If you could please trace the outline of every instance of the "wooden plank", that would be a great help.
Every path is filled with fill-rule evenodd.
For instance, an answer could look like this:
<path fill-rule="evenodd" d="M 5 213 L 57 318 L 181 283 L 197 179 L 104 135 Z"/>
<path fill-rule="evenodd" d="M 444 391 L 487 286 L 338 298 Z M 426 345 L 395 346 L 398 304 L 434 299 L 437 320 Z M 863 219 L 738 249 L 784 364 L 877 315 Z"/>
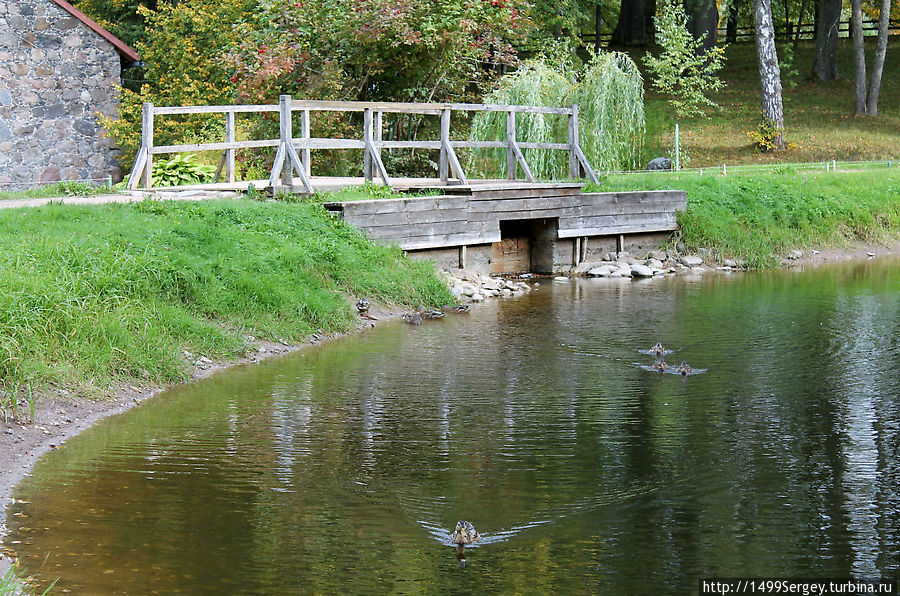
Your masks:
<path fill-rule="evenodd" d="M 589 180 L 596 184 L 600 183 L 589 163 L 587 159 L 580 146 L 581 145 L 574 145 L 574 150 L 578 160 L 581 165 L 583 170 L 587 173 Z"/>
<path fill-rule="evenodd" d="M 430 141 L 419 140 L 415 141 L 375 141 L 374 144 L 377 148 L 394 149 L 428 149 L 430 150 L 441 149 L 441 141 Z"/>
<path fill-rule="evenodd" d="M 579 144 L 579 136 L 578 107 L 576 103 L 571 106 L 572 112 L 568 118 L 568 139 L 569 161 L 569 177 L 572 179 L 578 179 L 580 176 L 580 163 L 576 152 L 576 148 Z"/>
<path fill-rule="evenodd" d="M 490 201 L 485 200 L 477 201 L 471 201 L 468 207 L 469 211 L 473 213 L 485 212 L 512 211 L 526 211 L 539 209 L 569 208 L 574 207 L 581 208 L 582 206 L 578 196 L 562 196 L 558 197 L 541 197 L 514 199 L 505 199 Z"/>
<path fill-rule="evenodd" d="M 482 213 L 469 213 L 469 219 L 472 223 L 477 222 L 523 220 L 568 217 L 579 217 L 580 213 L 577 207 L 572 208 L 531 210 L 498 211 Z"/>
<path fill-rule="evenodd" d="M 552 114 L 566 115 L 570 113 L 570 108 L 566 107 L 561 108 L 557 107 L 522 105 L 486 104 L 452 103 L 444 105 L 454 110 L 473 111 L 498 112 L 517 112 Z"/>
<path fill-rule="evenodd" d="M 610 236 L 621 234 L 660 232 L 667 232 L 677 230 L 678 228 L 677 222 L 649 222 L 629 224 L 625 224 L 614 226 L 613 225 L 597 228 L 559 229 L 558 234 L 559 239 L 565 239 L 577 237 Z"/>
<path fill-rule="evenodd" d="M 356 139 L 339 139 L 313 138 L 305 139 L 298 138 L 291 140 L 294 147 L 298 149 L 365 149 L 365 141 Z"/>
<path fill-rule="evenodd" d="M 400 247 L 405 250 L 422 250 L 436 248 L 448 248 L 458 246 L 469 246 L 485 244 L 489 244 L 500 241 L 501 237 L 498 229 L 495 233 L 455 234 L 440 235 L 431 237 L 414 237 L 405 239 L 399 243 Z"/>
<path fill-rule="evenodd" d="M 236 142 L 205 143 L 193 144 L 184 144 L 157 146 L 152 148 L 151 154 L 162 154 L 186 152 L 209 151 L 221 151 L 237 149 L 246 149 L 268 147 L 277 147 L 280 142 L 276 139 L 274 140 L 244 141 Z"/>
<path fill-rule="evenodd" d="M 631 215 L 649 214 L 658 213 L 674 213 L 680 210 L 674 204 L 669 205 L 658 203 L 656 204 L 628 204 L 624 205 L 616 204 L 602 206 L 602 208 L 595 206 L 591 208 L 582 208 L 580 213 L 584 217 L 601 217 Z"/>
<path fill-rule="evenodd" d="M 210 114 L 231 112 L 236 113 L 265 112 L 277 112 L 279 108 L 278 104 L 261 104 L 249 105 L 227 105 L 217 106 L 213 105 L 195 106 L 158 106 L 154 108 L 154 113 L 162 115 Z"/>
<path fill-rule="evenodd" d="M 402 238 L 420 236 L 432 236 L 438 234 L 457 234 L 466 233 L 470 231 L 464 222 L 440 222 L 412 226 L 408 224 L 385 225 L 376 227 L 371 227 L 359 228 L 364 230 L 367 235 L 379 238 Z M 351 220 L 347 221 L 353 225 Z"/>
<path fill-rule="evenodd" d="M 569 150 L 570 146 L 565 143 L 545 143 L 523 142 L 517 142 L 518 146 L 522 149 L 537 149 L 560 150 Z"/>
<path fill-rule="evenodd" d="M 508 148 L 508 143 L 504 141 L 452 141 L 451 144 L 457 148 Z"/>
<path fill-rule="evenodd" d="M 448 222 L 452 221 L 469 222 L 468 212 L 466 208 L 460 209 L 441 209 L 430 211 L 407 211 L 406 214 L 410 224 L 418 224 L 430 222 Z"/>
<path fill-rule="evenodd" d="M 456 174 L 457 179 L 463 184 L 468 184 L 467 178 L 455 152 L 452 146 L 448 141 L 441 144 L 443 149 L 446 152 L 449 162 Z"/>
<path fill-rule="evenodd" d="M 561 188 L 541 187 L 543 188 L 521 188 L 491 189 L 484 189 L 478 188 L 471 191 L 471 201 L 513 200 L 530 197 L 541 198 L 548 197 L 579 196 L 581 187 Z"/>

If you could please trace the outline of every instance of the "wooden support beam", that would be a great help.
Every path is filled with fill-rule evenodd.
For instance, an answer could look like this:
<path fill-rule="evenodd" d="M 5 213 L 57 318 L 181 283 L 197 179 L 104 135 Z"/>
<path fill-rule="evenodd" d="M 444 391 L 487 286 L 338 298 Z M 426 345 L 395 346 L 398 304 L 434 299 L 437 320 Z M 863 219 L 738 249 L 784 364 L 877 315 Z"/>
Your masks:
<path fill-rule="evenodd" d="M 439 167 L 439 175 L 441 181 L 446 182 L 449 180 L 449 156 L 446 148 L 450 142 L 450 122 L 451 112 L 448 108 L 441 112 L 440 133 L 440 139 L 441 143 Z"/>
<path fill-rule="evenodd" d="M 225 170 L 228 183 L 235 183 L 235 148 L 230 148 L 225 150 Z M 234 143 L 236 139 L 235 111 L 230 111 L 226 113 L 226 143 Z"/>
<path fill-rule="evenodd" d="M 376 167 L 382 179 L 385 186 L 391 186 L 390 180 L 380 156 L 380 151 L 375 147 L 373 136 L 373 109 L 367 109 L 364 113 L 364 133 L 365 155 L 371 159 L 369 168 Z M 369 181 L 373 179 L 372 172 L 367 172 L 366 180 Z"/>
<path fill-rule="evenodd" d="M 599 184 L 599 181 L 590 165 L 589 164 L 586 157 L 583 152 L 579 145 L 575 145 L 574 148 L 578 159 L 584 172 L 587 173 L 589 179 L 596 184 Z"/>
<path fill-rule="evenodd" d="M 152 103 L 146 102 L 143 104 L 142 121 L 142 141 L 141 145 L 146 153 L 145 159 L 142 170 L 140 172 L 140 185 L 146 188 L 152 187 L 152 150 L 154 139 L 154 107 Z"/>
<path fill-rule="evenodd" d="M 305 140 L 310 139 L 310 110 L 305 109 L 301 111 L 301 138 Z M 304 148 L 302 151 L 302 161 L 304 165 L 306 175 L 311 177 L 311 152 L 309 148 Z"/>
<path fill-rule="evenodd" d="M 516 133 L 516 127 L 515 112 L 510 110 L 507 113 L 506 131 L 507 135 L 507 179 L 512 180 L 516 180 L 516 156 L 513 147 L 515 143 Z"/>
<path fill-rule="evenodd" d="M 455 173 L 457 178 L 462 185 L 468 185 L 469 183 L 451 143 L 450 142 L 442 143 L 443 152 L 447 155 L 449 163 L 452 167 Z"/>
<path fill-rule="evenodd" d="M 580 178 L 580 173 L 579 169 L 580 163 L 577 154 L 577 148 L 579 145 L 579 133 L 578 110 L 577 103 L 570 106 L 572 113 L 568 116 L 569 170 L 569 176 L 572 181 Z"/>
<path fill-rule="evenodd" d="M 510 139 L 510 145 L 511 147 L 529 182 L 536 182 L 536 180 L 532 173 L 528 164 L 521 150 L 515 140 Z"/>

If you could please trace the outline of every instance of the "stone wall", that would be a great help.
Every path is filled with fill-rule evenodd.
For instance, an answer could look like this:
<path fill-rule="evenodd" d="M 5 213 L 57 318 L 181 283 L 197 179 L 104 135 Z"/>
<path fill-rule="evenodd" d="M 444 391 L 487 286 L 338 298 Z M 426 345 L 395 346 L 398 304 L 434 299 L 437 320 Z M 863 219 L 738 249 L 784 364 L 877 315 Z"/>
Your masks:
<path fill-rule="evenodd" d="M 61 180 L 101 179 L 111 174 L 116 181 L 121 178 L 117 152 L 112 139 L 104 137 L 97 119 L 97 112 L 114 117 L 119 101 L 117 87 L 121 80 L 120 56 L 112 45 L 66 11 L 49 0 L 0 1 L 0 190 L 16 190 Z"/>

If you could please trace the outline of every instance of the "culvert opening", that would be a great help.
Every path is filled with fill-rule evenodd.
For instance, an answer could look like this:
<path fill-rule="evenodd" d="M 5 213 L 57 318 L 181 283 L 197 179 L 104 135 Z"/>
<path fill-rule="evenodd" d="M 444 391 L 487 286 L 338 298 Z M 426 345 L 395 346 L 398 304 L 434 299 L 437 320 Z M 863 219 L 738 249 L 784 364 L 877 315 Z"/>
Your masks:
<path fill-rule="evenodd" d="M 558 218 L 543 218 L 539 219 L 509 220 L 499 221 L 501 240 L 492 245 L 492 274 L 517 274 L 529 272 L 540 274 L 551 274 L 553 270 L 553 255 L 557 239 L 558 225 Z"/>

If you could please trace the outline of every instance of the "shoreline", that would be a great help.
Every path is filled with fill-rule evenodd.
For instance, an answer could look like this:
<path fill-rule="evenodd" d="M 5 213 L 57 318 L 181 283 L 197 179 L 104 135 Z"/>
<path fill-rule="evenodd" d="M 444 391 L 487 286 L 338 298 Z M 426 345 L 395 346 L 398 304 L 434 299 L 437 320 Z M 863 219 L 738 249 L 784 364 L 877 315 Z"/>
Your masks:
<path fill-rule="evenodd" d="M 13 502 L 13 492 L 17 484 L 30 474 L 33 467 L 39 458 L 48 452 L 57 449 L 67 440 L 78 435 L 104 419 L 123 413 L 148 401 L 160 393 L 183 384 L 196 382 L 237 366 L 255 364 L 292 353 L 355 333 L 363 333 L 381 324 L 399 320 L 402 312 L 374 307 L 370 310 L 377 320 L 361 319 L 355 330 L 331 335 L 313 334 L 310 340 L 299 344 L 289 344 L 257 340 L 247 354 L 239 359 L 216 362 L 200 361 L 194 365 L 189 379 L 167 386 L 138 386 L 126 384 L 115 391 L 111 397 L 95 401 L 80 399 L 40 398 L 34 412 L 34 419 L 28 422 L 0 422 L 0 578 L 16 561 L 8 556 L 4 548 L 4 539 L 7 533 L 6 520 L 7 506 Z"/>
<path fill-rule="evenodd" d="M 181 384 L 177 383 L 169 386 L 138 386 L 127 384 L 119 388 L 110 398 L 96 401 L 77 399 L 41 398 L 35 409 L 33 421 L 25 423 L 0 421 L 0 577 L 14 562 L 2 549 L 6 531 L 6 508 L 11 503 L 14 487 L 30 473 L 35 463 L 42 455 L 59 447 L 67 440 L 90 428 L 103 419 L 125 412 L 148 401 L 163 391 Z M 313 334 L 311 341 L 293 345 L 264 341 L 255 342 L 256 349 L 251 349 L 243 358 L 218 362 L 201 360 L 194 365 L 190 378 L 182 383 L 190 383 L 198 381 L 235 366 L 253 364 L 291 353 L 354 333 L 364 332 L 386 322 L 399 320 L 401 312 L 389 309 L 372 307 L 372 314 L 378 318 L 373 321 L 361 319 L 357 329 L 343 334 L 327 335 Z M 799 270 L 849 262 L 861 262 L 875 258 L 900 256 L 900 240 L 896 240 L 890 245 L 859 244 L 841 249 L 808 250 L 796 258 L 783 260 L 780 269 Z M 708 274 L 718 273 L 711 265 Z M 69 396 L 64 390 L 59 393 Z"/>

